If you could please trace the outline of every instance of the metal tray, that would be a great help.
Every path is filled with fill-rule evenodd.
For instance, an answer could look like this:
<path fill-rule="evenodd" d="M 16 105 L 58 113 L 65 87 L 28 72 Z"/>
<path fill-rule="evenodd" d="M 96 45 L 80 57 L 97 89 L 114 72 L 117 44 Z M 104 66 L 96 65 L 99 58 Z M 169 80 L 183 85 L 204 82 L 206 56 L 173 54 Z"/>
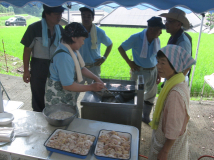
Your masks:
<path fill-rule="evenodd" d="M 50 136 L 46 141 L 44 144 L 44 145 L 48 151 L 50 151 L 66 155 L 82 159 L 85 159 L 88 155 L 89 154 L 92 147 L 96 140 L 96 136 L 92 135 L 79 132 L 69 131 L 68 130 L 56 129 Z M 90 148 L 89 149 L 87 154 L 85 155 L 78 154 L 66 151 L 59 149 L 54 148 L 47 146 L 47 144 L 52 137 L 58 132 L 61 131 L 67 133 L 76 133 L 84 135 L 89 135 L 94 137 L 94 140 Z"/>
<path fill-rule="evenodd" d="M 124 137 L 129 138 L 130 142 L 129 158 L 125 159 L 126 158 L 117 158 L 109 157 L 106 155 L 107 156 L 102 155 L 101 157 L 101 155 L 97 155 L 96 152 L 98 148 L 98 143 L 99 143 L 98 141 L 100 136 L 103 135 L 104 135 L 112 131 L 113 130 L 100 130 L 98 138 L 96 144 L 94 153 L 95 157 L 99 160 L 129 160 L 131 157 L 131 145 L 132 135 L 130 133 L 124 132 L 114 131 L 118 133 L 118 135 L 122 136 L 126 136 Z"/>

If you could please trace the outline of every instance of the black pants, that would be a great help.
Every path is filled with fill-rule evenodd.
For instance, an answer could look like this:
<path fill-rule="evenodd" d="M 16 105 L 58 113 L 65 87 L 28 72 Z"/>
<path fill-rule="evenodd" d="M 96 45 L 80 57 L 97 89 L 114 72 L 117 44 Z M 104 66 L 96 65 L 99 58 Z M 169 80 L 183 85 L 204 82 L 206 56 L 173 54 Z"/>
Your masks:
<path fill-rule="evenodd" d="M 50 60 L 45 59 L 33 58 L 31 60 L 31 76 L 30 81 L 32 96 L 32 105 L 33 111 L 42 112 L 42 111 L 45 107 L 44 99 L 45 93 L 45 86 L 47 78 L 49 72 L 49 68 Z"/>

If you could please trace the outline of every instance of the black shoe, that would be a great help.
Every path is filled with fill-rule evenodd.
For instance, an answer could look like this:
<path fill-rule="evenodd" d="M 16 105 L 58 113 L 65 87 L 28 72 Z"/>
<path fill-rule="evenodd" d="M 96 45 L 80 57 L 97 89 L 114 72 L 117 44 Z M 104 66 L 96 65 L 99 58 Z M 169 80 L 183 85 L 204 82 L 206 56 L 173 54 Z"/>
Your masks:
<path fill-rule="evenodd" d="M 142 116 L 142 121 L 147 124 L 149 124 L 151 122 L 150 118 L 144 118 L 143 114 Z"/>

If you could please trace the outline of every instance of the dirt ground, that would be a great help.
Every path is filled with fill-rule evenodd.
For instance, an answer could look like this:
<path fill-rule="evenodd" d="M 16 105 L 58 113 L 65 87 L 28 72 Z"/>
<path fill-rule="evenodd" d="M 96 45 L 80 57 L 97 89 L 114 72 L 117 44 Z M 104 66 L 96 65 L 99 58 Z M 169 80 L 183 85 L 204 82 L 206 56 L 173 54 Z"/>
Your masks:
<path fill-rule="evenodd" d="M 197 101 L 190 101 L 190 107 L 191 111 L 189 124 L 188 127 L 189 142 L 190 154 L 191 160 L 197 160 L 200 156 L 205 155 L 210 155 L 214 156 L 214 101 L 202 101 L 202 105 Z M 24 102 L 24 106 L 20 109 L 32 110 L 31 105 L 31 97 L 30 86 L 22 81 L 22 77 L 12 76 L 7 75 L 3 74 L 0 74 L 0 80 L 11 99 L 11 100 Z M 152 133 L 152 129 L 146 124 L 142 123 L 141 135 L 140 144 L 140 155 L 148 156 L 149 149 L 151 138 Z M 82 93 L 78 100 L 78 106 L 80 109 L 80 102 L 85 93 Z M 212 158 L 204 158 L 201 160 L 209 160 Z M 5 99 L 7 98 L 4 93 L 3 98 Z M 140 160 L 144 160 L 146 158 L 139 158 Z"/>

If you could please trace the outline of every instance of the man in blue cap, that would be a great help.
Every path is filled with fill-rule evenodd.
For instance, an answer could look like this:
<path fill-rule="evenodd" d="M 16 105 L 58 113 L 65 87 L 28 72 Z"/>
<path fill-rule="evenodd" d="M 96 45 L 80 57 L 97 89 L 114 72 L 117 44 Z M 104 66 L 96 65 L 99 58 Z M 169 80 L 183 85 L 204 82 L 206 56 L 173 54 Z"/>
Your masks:
<path fill-rule="evenodd" d="M 162 32 L 162 28 L 166 27 L 162 24 L 162 19 L 159 17 L 153 17 L 147 21 L 148 23 L 148 28 L 143 30 L 143 31 L 135 34 L 131 36 L 125 41 L 124 41 L 118 49 L 121 55 L 130 67 L 131 69 L 131 80 L 132 80 L 136 81 L 138 76 L 139 75 L 143 75 L 144 79 L 144 87 L 145 91 L 144 98 L 144 105 L 143 110 L 142 121 L 148 124 L 150 120 L 149 116 L 156 96 L 157 89 L 157 85 L 160 81 L 158 77 L 156 66 L 157 62 L 156 57 L 157 52 L 160 48 L 160 41 L 158 37 L 159 37 Z M 125 52 L 130 49 L 132 49 L 132 54 L 134 61 L 131 61 Z"/>
<path fill-rule="evenodd" d="M 81 13 L 82 23 L 84 27 L 85 27 L 89 34 L 88 38 L 85 39 L 84 44 L 79 50 L 79 51 L 82 56 L 84 60 L 86 65 L 85 67 L 87 68 L 93 73 L 99 77 L 100 75 L 100 67 L 104 62 L 107 58 L 112 48 L 112 44 L 113 45 L 111 40 L 105 33 L 105 31 L 98 27 L 93 24 L 93 22 L 95 14 L 94 9 L 86 6 L 79 9 Z M 103 56 L 101 56 L 100 49 L 101 43 L 105 45 L 107 47 Z M 91 79 L 84 77 L 83 76 L 84 79 L 82 83 L 84 83 L 87 81 L 88 85 L 89 84 L 93 81 Z"/>
<path fill-rule="evenodd" d="M 42 20 L 29 25 L 21 41 L 24 46 L 23 60 L 24 68 L 23 81 L 26 83 L 30 82 L 32 94 L 32 106 L 33 110 L 41 113 L 45 106 L 44 102 L 45 86 L 46 81 L 49 71 L 49 63 L 50 59 L 53 55 L 60 41 L 61 37 L 61 33 L 63 30 L 62 26 L 59 25 L 64 9 L 66 9 L 61 6 L 55 7 L 50 7 L 46 5 L 42 5 L 44 10 L 42 14 Z"/>

